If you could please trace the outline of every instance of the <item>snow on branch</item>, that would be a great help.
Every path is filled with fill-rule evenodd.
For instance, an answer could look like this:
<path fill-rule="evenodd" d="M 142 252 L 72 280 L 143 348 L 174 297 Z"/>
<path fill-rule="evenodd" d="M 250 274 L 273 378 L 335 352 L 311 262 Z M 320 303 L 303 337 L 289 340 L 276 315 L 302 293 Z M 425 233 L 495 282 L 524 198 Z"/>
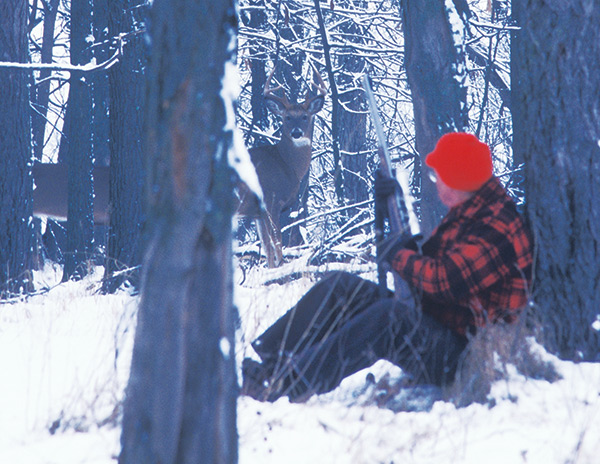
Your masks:
<path fill-rule="evenodd" d="M 123 48 L 125 41 L 125 34 L 121 34 L 116 38 L 118 42 L 116 49 L 112 56 L 105 61 L 97 65 L 94 60 L 84 65 L 57 64 L 51 63 L 34 63 L 0 62 L 0 69 L 12 69 L 35 70 L 65 71 L 70 72 L 84 72 L 88 73 L 108 69 L 118 62 L 123 53 Z"/>

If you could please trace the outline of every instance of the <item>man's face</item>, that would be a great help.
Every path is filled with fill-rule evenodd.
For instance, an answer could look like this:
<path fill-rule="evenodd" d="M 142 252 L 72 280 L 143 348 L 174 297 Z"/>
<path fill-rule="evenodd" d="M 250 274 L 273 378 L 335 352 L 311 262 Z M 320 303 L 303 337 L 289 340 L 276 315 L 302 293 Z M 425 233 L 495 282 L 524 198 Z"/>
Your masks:
<path fill-rule="evenodd" d="M 465 201 L 473 195 L 473 193 L 454 189 L 448 186 L 442 181 L 440 177 L 436 175 L 435 177 L 436 179 L 435 184 L 437 189 L 438 195 L 443 204 L 449 208 L 456 206 Z"/>

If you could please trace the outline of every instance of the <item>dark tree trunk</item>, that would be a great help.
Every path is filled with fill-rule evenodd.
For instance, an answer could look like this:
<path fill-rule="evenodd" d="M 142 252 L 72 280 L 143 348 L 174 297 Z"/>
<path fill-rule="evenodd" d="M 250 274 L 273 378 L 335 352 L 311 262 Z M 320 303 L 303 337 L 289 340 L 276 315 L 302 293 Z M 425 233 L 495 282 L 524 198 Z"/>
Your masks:
<path fill-rule="evenodd" d="M 50 91 L 50 78 L 51 72 L 47 70 L 40 70 L 39 75 L 38 83 L 35 89 L 35 93 L 34 111 L 32 120 L 32 124 L 34 156 L 36 160 L 42 160 L 43 151 L 45 140 L 45 133 Z M 56 21 L 59 3 L 59 0 L 52 0 L 43 3 L 44 14 L 42 39 L 41 60 L 42 63 L 52 63 L 53 59 L 54 38 Z"/>
<path fill-rule="evenodd" d="M 294 47 L 286 48 L 281 45 L 281 38 L 289 43 L 296 41 L 301 40 L 305 37 L 306 31 L 302 19 L 299 15 L 289 14 L 289 9 L 296 11 L 301 10 L 297 1 L 292 0 L 288 2 L 278 2 L 277 8 L 283 7 L 279 11 L 285 13 L 284 17 L 280 17 L 276 27 L 279 28 L 273 33 L 278 33 L 280 37 L 277 42 L 276 56 L 272 57 L 275 64 L 279 70 L 275 77 L 281 77 L 284 88 L 289 92 L 290 97 L 290 101 L 297 100 L 301 101 L 303 96 L 302 77 L 302 72 L 303 66 L 306 60 L 306 54 L 303 49 Z"/>
<path fill-rule="evenodd" d="M 512 102 L 515 153 L 519 153 L 525 160 L 526 209 L 537 243 L 537 262 L 533 295 L 545 324 L 545 341 L 550 349 L 569 359 L 600 360 L 600 333 L 591 326 L 598 318 L 600 303 L 600 152 L 600 76 L 600 3 L 584 0 L 513 0 L 513 13 L 521 30 L 512 37 Z"/>
<path fill-rule="evenodd" d="M 92 171 L 93 171 L 91 118 L 92 112 L 92 97 L 88 77 L 81 72 L 71 72 L 69 99 L 70 115 L 68 132 L 70 136 L 67 159 L 69 176 L 68 183 L 68 198 L 67 245 L 63 281 L 84 276 L 87 272 L 85 263 L 90 258 L 93 251 L 93 188 Z M 91 33 L 91 5 L 89 0 L 71 2 L 71 64 L 80 65 L 88 63 L 91 58 L 87 40 Z"/>
<path fill-rule="evenodd" d="M 151 35 L 153 48 L 150 59 L 147 109 L 148 125 L 147 141 L 149 194 L 148 245 L 144 258 L 142 293 L 131 371 L 123 417 L 121 464 L 237 463 L 236 401 L 237 391 L 234 353 L 234 320 L 232 294 L 231 220 L 234 206 L 232 176 L 228 161 L 232 133 L 226 132 L 225 109 L 221 93 L 226 61 L 233 61 L 232 43 L 237 28 L 233 1 L 195 0 L 155 0 L 152 7 Z"/>
<path fill-rule="evenodd" d="M 417 1 L 401 0 L 401 4 L 405 43 L 405 65 L 413 102 L 416 139 L 416 148 L 424 167 L 424 159 L 434 148 L 439 138 L 445 133 L 455 131 L 465 131 L 468 126 L 466 71 L 464 47 L 454 41 L 452 28 L 458 26 L 449 16 L 463 21 L 469 10 L 464 0 L 455 0 L 450 3 L 456 7 L 449 13 L 444 0 L 427 0 Z M 439 200 L 434 184 L 430 182 L 427 175 L 421 175 L 421 228 L 425 234 L 429 234 L 447 210 Z M 464 40 L 464 36 L 457 39 Z"/>
<path fill-rule="evenodd" d="M 341 69 L 340 78 L 340 88 L 344 90 L 341 94 L 339 119 L 341 160 L 344 172 L 344 189 L 345 203 L 350 204 L 361 202 L 368 199 L 368 193 L 370 189 L 370 182 L 365 178 L 367 171 L 366 138 L 367 132 L 366 102 L 362 90 L 347 91 L 347 87 L 355 85 L 353 77 L 365 72 L 365 59 L 350 48 L 339 50 L 338 63 Z M 342 28 L 341 33 L 350 36 L 361 37 L 365 32 L 359 24 L 349 20 L 340 26 Z M 354 7 L 364 7 L 364 0 L 353 0 L 349 2 Z M 356 211 L 351 209 L 348 215 L 352 216 Z"/>
<path fill-rule="evenodd" d="M 249 135 L 254 146 L 265 145 L 270 141 L 260 134 L 268 129 L 269 125 L 268 111 L 266 102 L 263 96 L 264 87 L 266 80 L 266 65 L 267 55 L 261 45 L 259 40 L 255 40 L 250 46 L 251 88 L 251 108 L 252 120 Z M 265 9 L 265 0 L 250 0 L 248 5 L 254 8 L 245 16 L 245 25 L 260 33 L 267 34 L 269 26 Z M 256 129 L 260 132 L 257 134 L 253 133 Z"/>
<path fill-rule="evenodd" d="M 268 57 L 262 39 L 251 39 L 249 44 L 250 52 L 249 60 L 251 73 L 251 88 L 250 103 L 251 121 L 250 128 L 246 135 L 245 140 L 247 146 L 262 146 L 270 143 L 269 138 L 262 135 L 267 132 L 270 124 L 267 105 L 263 93 L 267 75 L 266 65 Z M 265 0 L 249 0 L 248 4 L 251 8 L 246 14 L 241 16 L 240 20 L 244 26 L 248 27 L 260 35 L 267 35 L 270 25 L 267 18 Z M 237 230 L 237 235 L 240 241 L 247 241 L 247 232 L 253 221 L 248 218 L 239 217 L 238 221 L 240 226 Z"/>
<path fill-rule="evenodd" d="M 338 90 L 335 72 L 334 72 L 332 59 L 333 51 L 329 40 L 325 18 L 321 5 L 320 0 L 314 0 L 314 4 L 317 21 L 317 25 L 322 46 L 326 71 L 329 78 L 329 83 L 331 94 L 332 105 L 331 116 L 332 158 L 333 170 L 332 170 L 335 192 L 339 203 L 343 205 L 345 201 L 344 190 L 344 173 L 341 159 L 340 146 L 340 105 L 340 96 Z"/>
<path fill-rule="evenodd" d="M 114 37 L 121 33 L 130 33 L 119 64 L 112 67 L 109 72 L 110 84 L 110 146 L 111 150 L 110 173 L 110 205 L 110 227 L 106 265 L 104 290 L 113 292 L 127 279 L 136 286 L 140 272 L 134 269 L 124 274 L 112 275 L 119 270 L 136 268 L 141 262 L 141 232 L 143 213 L 143 182 L 144 178 L 143 149 L 142 143 L 145 111 L 146 81 L 145 77 L 146 57 L 143 35 L 135 33 L 144 27 L 145 0 L 114 0 L 110 2 L 110 35 Z"/>
<path fill-rule="evenodd" d="M 93 91 L 92 126 L 92 146 L 95 165 L 108 166 L 111 157 L 109 143 L 109 108 L 110 104 L 109 83 L 109 75 L 105 72 L 97 72 L 90 76 Z M 98 64 L 106 61 L 112 53 L 110 39 L 116 36 L 108 34 L 108 15 L 109 7 L 113 0 L 93 0 L 93 28 L 94 40 L 98 43 L 94 47 L 92 54 Z"/>
<path fill-rule="evenodd" d="M 4 298 L 16 293 L 26 292 L 32 289 L 31 274 L 33 259 L 32 199 L 33 184 L 29 166 L 31 155 L 29 93 L 27 84 L 28 74 L 22 70 L 0 69 L 0 298 Z M 1 0 L 0 6 L 0 41 L 0 61 L 7 61 L 25 63 L 28 57 L 27 36 L 27 3 L 20 0 Z"/>

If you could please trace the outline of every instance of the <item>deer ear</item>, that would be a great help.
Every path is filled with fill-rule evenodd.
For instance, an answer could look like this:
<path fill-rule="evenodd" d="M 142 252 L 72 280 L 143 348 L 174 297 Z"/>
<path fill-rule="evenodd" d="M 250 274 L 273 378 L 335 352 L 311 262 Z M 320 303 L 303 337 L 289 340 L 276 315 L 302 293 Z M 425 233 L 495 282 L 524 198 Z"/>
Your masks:
<path fill-rule="evenodd" d="M 267 97 L 265 100 L 268 108 L 271 112 L 280 116 L 282 115 L 285 109 L 285 105 L 280 101 L 276 99 L 272 99 Z"/>
<path fill-rule="evenodd" d="M 324 102 L 324 97 L 319 95 L 319 96 L 314 97 L 308 104 L 308 105 L 307 109 L 309 113 L 314 114 L 318 112 L 323 108 Z"/>

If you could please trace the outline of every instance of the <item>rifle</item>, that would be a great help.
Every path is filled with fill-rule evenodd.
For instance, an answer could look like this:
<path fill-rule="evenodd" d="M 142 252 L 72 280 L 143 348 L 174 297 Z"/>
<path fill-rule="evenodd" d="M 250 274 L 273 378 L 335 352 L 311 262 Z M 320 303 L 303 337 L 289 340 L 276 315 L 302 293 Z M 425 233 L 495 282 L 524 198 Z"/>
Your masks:
<path fill-rule="evenodd" d="M 391 233 L 396 236 L 400 240 L 407 240 L 419 232 L 412 230 L 409 209 L 407 205 L 411 205 L 405 199 L 405 194 L 400 183 L 398 183 L 399 188 L 396 193 L 388 198 L 388 216 Z M 378 143 L 378 151 L 380 159 L 380 170 L 384 176 L 393 178 L 394 176 L 391 165 L 391 160 L 383 128 L 373 92 L 372 93 L 369 77 L 366 73 L 363 77 L 363 86 L 367 99 L 373 124 L 377 135 Z M 376 208 L 375 232 L 378 246 L 384 238 L 384 218 L 378 214 L 378 208 Z M 383 294 L 387 293 L 386 273 L 388 269 L 383 268 L 382 263 L 378 263 L 378 277 L 380 292 Z M 400 298 L 400 289 L 404 289 L 405 285 L 401 278 L 394 272 L 395 297 Z M 381 248 L 377 246 L 378 256 Z"/>

